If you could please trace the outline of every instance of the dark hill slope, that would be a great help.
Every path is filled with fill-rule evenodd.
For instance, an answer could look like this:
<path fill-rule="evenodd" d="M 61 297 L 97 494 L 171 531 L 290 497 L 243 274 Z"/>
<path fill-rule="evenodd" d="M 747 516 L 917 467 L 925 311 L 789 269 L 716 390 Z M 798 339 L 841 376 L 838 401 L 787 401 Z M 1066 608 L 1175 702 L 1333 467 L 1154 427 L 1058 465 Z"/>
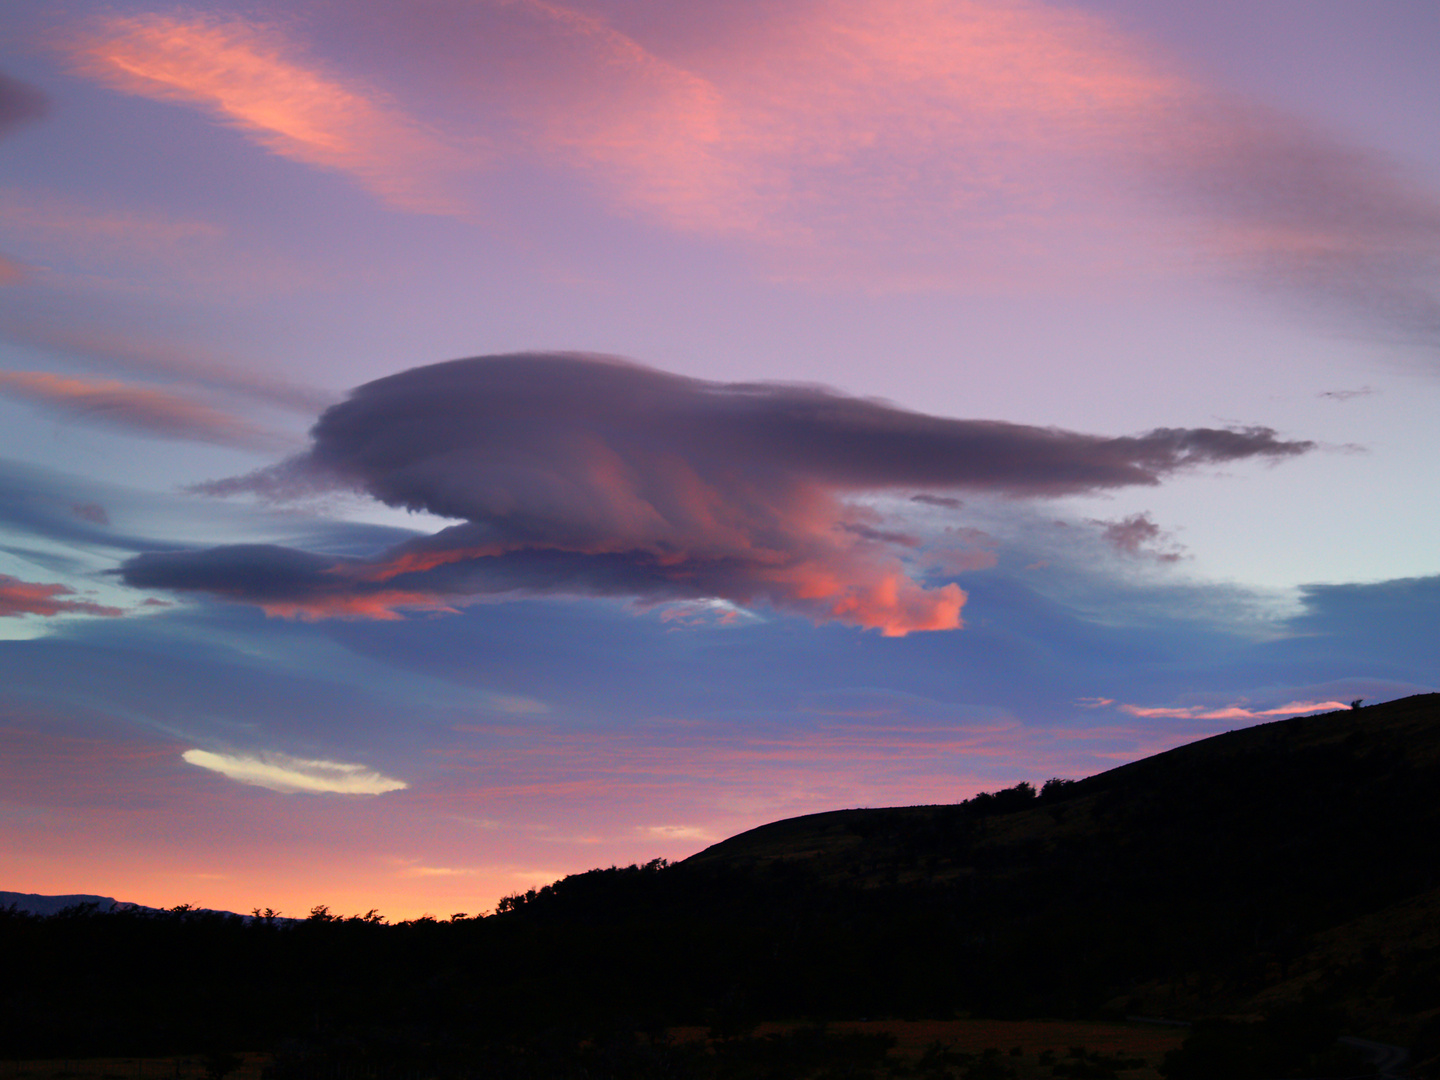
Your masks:
<path fill-rule="evenodd" d="M 1024 969 L 1030 990 L 993 971 L 1015 1002 L 1064 1009 L 1067 999 L 1033 987 L 1072 985 L 1071 1006 L 1092 1003 L 1103 984 L 1131 1011 L 1216 1011 L 1310 993 L 1377 1016 L 1410 1015 L 1440 1007 L 1435 921 L 1440 873 L 1440 695 L 1431 694 L 1366 708 L 1282 721 L 1214 737 L 1033 796 L 1017 789 L 958 805 L 839 811 L 773 823 L 716 844 L 681 865 L 719 876 L 776 874 L 858 895 L 893 895 L 899 905 L 934 906 L 939 922 L 971 930 L 960 952 L 979 968 Z"/>
<path fill-rule="evenodd" d="M 1029 838 L 1056 842 L 1081 834 L 1112 832 L 1121 821 L 1151 833 L 1195 827 L 1212 832 L 1258 824 L 1274 832 L 1276 811 L 1291 831 L 1316 832 L 1335 810 L 1315 805 L 1333 795 L 1348 803 L 1366 800 L 1368 783 L 1381 783 L 1394 771 L 1402 786 L 1440 766 L 1440 694 L 1426 694 L 1367 708 L 1288 719 L 1215 736 L 1057 788 L 1033 800 L 1013 791 L 956 805 L 840 810 L 777 821 L 729 838 L 686 860 L 686 866 L 748 870 L 778 861 L 807 863 L 812 873 L 837 881 L 875 885 L 875 874 L 897 871 L 912 879 L 945 876 L 935 862 L 905 864 L 900 853 L 943 860 L 953 870 L 954 832 L 962 823 L 984 821 L 994 832 L 981 846 L 1000 849 Z M 1164 807 L 1165 817 L 1144 823 L 1150 811 Z M 1410 823 L 1391 823 L 1402 830 Z"/>

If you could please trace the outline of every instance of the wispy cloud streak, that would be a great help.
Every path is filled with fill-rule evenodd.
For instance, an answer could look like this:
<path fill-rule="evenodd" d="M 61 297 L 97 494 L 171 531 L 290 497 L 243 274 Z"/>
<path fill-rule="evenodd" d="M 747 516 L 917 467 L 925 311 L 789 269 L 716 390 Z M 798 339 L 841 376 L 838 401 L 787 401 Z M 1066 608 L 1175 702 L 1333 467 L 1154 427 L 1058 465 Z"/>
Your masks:
<path fill-rule="evenodd" d="M 1440 342 L 1440 194 L 1409 179 L 1400 165 L 1381 154 L 1326 135 L 1293 117 L 1196 91 L 1190 100 L 1163 117 L 1168 128 L 1149 144 L 1150 165 L 1186 208 L 1203 216 L 1204 245 L 1215 256 L 1267 282 L 1362 317 L 1375 325 L 1431 346 Z"/>
<path fill-rule="evenodd" d="M 56 325 L 35 320 L 0 316 L 0 337 L 76 358 L 96 367 L 123 371 L 147 377 L 160 377 L 234 395 L 303 414 L 315 414 L 334 401 L 334 395 L 287 379 L 258 371 L 228 357 L 217 356 L 204 349 L 180 347 L 113 330 Z"/>
<path fill-rule="evenodd" d="M 8 187 L 0 189 L 0 219 L 7 234 L 21 238 L 36 238 L 46 247 L 67 250 L 97 246 L 122 249 L 129 255 L 168 255 L 184 245 L 217 240 L 224 231 L 212 223 L 143 210 L 119 209 L 97 206 L 50 192 Z"/>
<path fill-rule="evenodd" d="M 251 449 L 275 449 L 285 442 L 240 419 L 171 392 L 108 380 L 86 380 L 39 372 L 0 372 L 0 395 L 30 402 L 81 420 L 153 437 L 185 440 Z"/>

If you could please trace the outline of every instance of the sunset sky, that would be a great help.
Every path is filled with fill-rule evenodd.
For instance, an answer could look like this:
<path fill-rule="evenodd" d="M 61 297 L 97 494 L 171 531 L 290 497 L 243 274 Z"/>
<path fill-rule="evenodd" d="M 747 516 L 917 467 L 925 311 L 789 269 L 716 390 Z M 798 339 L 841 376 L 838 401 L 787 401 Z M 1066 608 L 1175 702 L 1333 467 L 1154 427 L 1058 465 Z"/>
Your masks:
<path fill-rule="evenodd" d="M 399 918 L 491 910 L 500 896 L 595 866 L 680 857 L 764 821 L 841 807 L 950 802 L 1025 780 L 1083 776 L 1207 735 L 1284 716 L 1440 689 L 1440 7 L 1431 0 L 768 0 L 319 0 L 193 4 L 11 0 L 0 27 L 0 889 L 303 914 L 314 904 Z"/>

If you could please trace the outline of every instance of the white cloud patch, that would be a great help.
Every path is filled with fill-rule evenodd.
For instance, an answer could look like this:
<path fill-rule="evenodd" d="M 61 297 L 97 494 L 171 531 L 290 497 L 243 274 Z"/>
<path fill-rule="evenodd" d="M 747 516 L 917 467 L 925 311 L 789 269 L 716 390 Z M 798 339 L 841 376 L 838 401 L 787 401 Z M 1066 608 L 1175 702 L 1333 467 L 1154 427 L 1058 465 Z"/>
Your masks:
<path fill-rule="evenodd" d="M 240 783 L 263 787 L 281 793 L 323 793 L 376 795 L 409 787 L 404 781 L 387 777 L 364 765 L 340 762 L 296 758 L 279 752 L 263 752 L 256 754 L 234 754 L 206 751 L 197 748 L 185 751 L 182 756 L 186 762 L 221 774 Z"/>

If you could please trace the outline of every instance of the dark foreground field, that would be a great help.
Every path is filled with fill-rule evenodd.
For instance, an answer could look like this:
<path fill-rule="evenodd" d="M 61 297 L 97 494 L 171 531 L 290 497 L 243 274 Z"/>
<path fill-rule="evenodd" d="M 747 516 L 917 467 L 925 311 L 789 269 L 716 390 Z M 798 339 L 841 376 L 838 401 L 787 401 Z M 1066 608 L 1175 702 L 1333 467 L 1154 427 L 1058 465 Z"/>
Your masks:
<path fill-rule="evenodd" d="M 836 1075 L 894 1077 L 962 1075 L 1009 1077 L 1026 1080 L 1072 1075 L 1122 1075 L 1128 1080 L 1160 1080 L 1159 1063 L 1183 1042 L 1184 1030 L 1150 1025 L 1075 1021 L 869 1020 L 837 1022 L 821 1032 L 812 1025 L 765 1022 L 744 1036 L 716 1039 L 706 1027 L 672 1028 L 651 1040 L 637 1039 L 626 1055 L 651 1066 L 651 1075 L 706 1076 L 729 1068 L 727 1075 L 766 1075 L 803 1076 L 815 1071 Z M 250 1053 L 185 1057 L 21 1060 L 0 1065 L 0 1080 L 218 1080 L 259 1080 L 291 1067 L 294 1056 Z M 579 1051 L 595 1075 L 603 1075 L 607 1054 L 613 1059 L 615 1048 L 592 1045 Z M 379 1075 L 354 1064 L 334 1071 L 337 1076 Z"/>
<path fill-rule="evenodd" d="M 701 1076 L 1169 1077 L 1176 1080 L 1375 1075 L 1360 1052 L 1335 1040 L 1356 1036 L 1409 1047 L 1414 1075 L 1435 1075 L 1440 1037 L 1440 694 L 1233 732 L 1075 783 L 1025 785 L 951 806 L 841 811 L 776 823 L 731 839 L 683 862 L 591 871 L 506 901 L 488 918 L 394 924 L 320 911 L 296 923 L 194 912 L 100 914 L 80 908 L 48 919 L 1 914 L 0 1055 L 12 1063 L 43 1058 L 201 1056 L 217 1069 L 233 1051 L 265 1052 L 272 1077 Z M 978 1018 L 1000 1032 L 1008 1022 L 1097 1022 L 1148 1045 L 1037 1039 L 1013 1034 L 975 1045 Z M 1194 1023 L 1190 1028 L 1124 1024 L 1136 1015 Z M 913 1025 L 929 1023 L 938 1034 L 917 1044 Z"/>

